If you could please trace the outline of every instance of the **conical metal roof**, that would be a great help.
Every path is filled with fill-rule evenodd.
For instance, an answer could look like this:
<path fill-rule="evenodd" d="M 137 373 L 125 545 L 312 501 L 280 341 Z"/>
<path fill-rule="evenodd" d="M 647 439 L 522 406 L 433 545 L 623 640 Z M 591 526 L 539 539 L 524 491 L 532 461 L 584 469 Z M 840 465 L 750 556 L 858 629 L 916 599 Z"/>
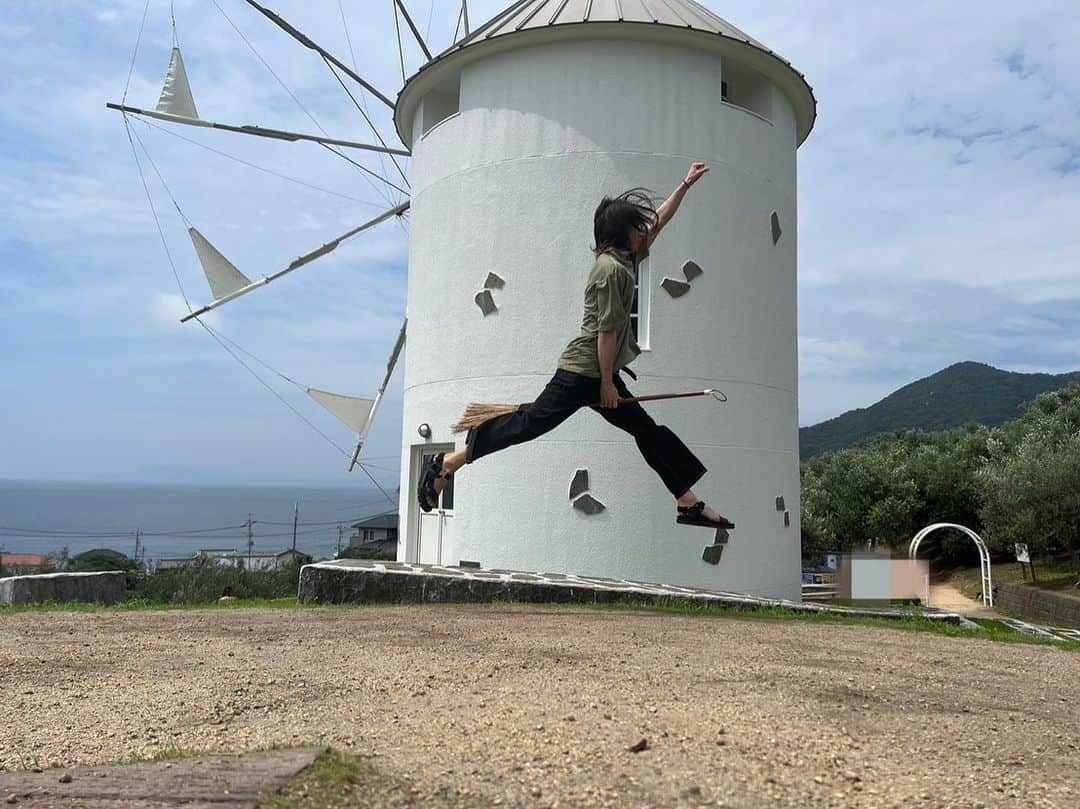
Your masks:
<path fill-rule="evenodd" d="M 559 25 L 606 22 L 627 22 L 650 23 L 706 32 L 740 40 L 763 50 L 769 50 L 739 29 L 692 0 L 519 0 L 462 40 L 453 49 L 467 46 L 477 41 L 520 31 Z"/>
<path fill-rule="evenodd" d="M 816 118 L 816 98 L 804 75 L 778 54 L 694 0 L 518 0 L 427 63 L 406 82 L 399 96 L 399 113 L 402 98 L 407 96 L 418 79 L 445 61 L 452 61 L 464 51 L 471 52 L 489 43 L 513 47 L 506 38 L 520 35 L 523 46 L 531 36 L 564 28 L 567 34 L 593 24 L 625 24 L 641 30 L 654 27 L 658 29 L 677 29 L 692 32 L 694 36 L 709 34 L 747 51 L 783 88 L 796 107 L 799 144 L 807 137 Z M 407 129 L 398 119 L 399 134 Z"/>

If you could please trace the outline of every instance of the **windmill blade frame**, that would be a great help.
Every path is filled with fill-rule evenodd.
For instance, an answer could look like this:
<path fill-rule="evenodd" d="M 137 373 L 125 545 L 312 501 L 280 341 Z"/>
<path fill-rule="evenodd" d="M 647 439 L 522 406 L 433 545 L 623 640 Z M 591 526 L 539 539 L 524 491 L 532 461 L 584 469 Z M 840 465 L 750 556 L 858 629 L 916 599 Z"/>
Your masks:
<path fill-rule="evenodd" d="M 324 48 L 316 43 L 275 12 L 261 5 L 253 0 L 244 0 L 250 5 L 307 48 L 315 51 L 335 65 L 391 109 L 395 109 L 395 103 L 361 77 Z"/>
<path fill-rule="evenodd" d="M 181 323 L 194 319 L 220 306 L 259 288 L 335 250 L 342 242 L 395 216 L 399 216 L 409 209 L 411 202 L 407 201 L 350 230 L 310 252 L 299 257 L 282 270 L 252 282 L 196 310 L 181 318 Z"/>
<path fill-rule="evenodd" d="M 387 371 L 370 410 L 363 428 L 359 432 L 358 441 L 353 453 L 347 471 L 352 472 L 358 462 L 359 457 L 375 417 L 391 378 L 407 338 L 407 332 L 408 318 L 406 317 L 403 323 L 387 364 Z"/>
<path fill-rule="evenodd" d="M 292 142 L 305 141 L 407 157 L 411 157 L 411 151 L 346 140 L 276 129 L 254 125 L 241 125 L 227 124 L 145 109 L 115 102 L 107 102 L 106 107 L 123 113 L 154 118 L 165 121 L 187 125 L 221 130 Z"/>

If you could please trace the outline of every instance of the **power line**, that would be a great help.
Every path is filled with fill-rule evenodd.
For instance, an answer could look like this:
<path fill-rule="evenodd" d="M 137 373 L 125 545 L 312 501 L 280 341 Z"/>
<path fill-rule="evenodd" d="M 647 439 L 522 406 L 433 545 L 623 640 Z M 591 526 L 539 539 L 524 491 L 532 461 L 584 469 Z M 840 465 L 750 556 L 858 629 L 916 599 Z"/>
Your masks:
<path fill-rule="evenodd" d="M 123 93 L 122 102 L 126 102 L 126 99 L 129 89 L 144 28 L 150 3 L 150 0 L 146 0 L 134 49 L 128 74 Z"/>
<path fill-rule="evenodd" d="M 144 143 L 136 131 L 132 128 L 131 132 L 135 139 L 138 143 L 165 191 L 186 226 L 192 228 L 192 223 L 184 213 L 170 188 L 166 182 Z"/>
<path fill-rule="evenodd" d="M 212 338 L 276 398 L 329 444 L 347 457 L 351 458 L 351 454 L 328 436 L 269 384 L 225 343 L 212 328 L 198 318 L 196 320 Z"/>
<path fill-rule="evenodd" d="M 188 227 L 192 226 L 138 134 L 132 129 L 127 112 L 124 116 L 125 128 L 148 203 L 161 241 L 182 298 L 190 313 L 193 310 L 182 284 L 175 262 L 172 257 L 162 225 L 152 198 L 135 142 L 137 140 L 154 171 L 181 218 Z M 200 326 L 230 355 L 276 398 L 332 446 L 345 456 L 351 458 L 351 454 L 331 439 L 283 397 L 225 343 L 225 338 L 200 319 L 196 319 Z M 329 135 L 318 121 L 299 100 L 224 11 L 216 0 L 210 0 L 234 30 L 297 104 L 324 134 Z M 125 101 L 134 67 L 149 6 L 149 0 L 147 0 L 144 10 L 124 92 Z M 362 462 L 358 465 L 371 482 L 392 505 L 396 502 L 379 483 Z M 228 342 L 282 378 L 298 387 L 302 387 L 297 382 L 278 372 L 230 340 Z M 384 178 L 379 177 L 386 183 L 392 185 Z M 364 177 L 371 184 L 370 178 Z M 378 193 L 379 189 L 372 184 Z M 395 20 L 397 19 L 395 5 Z M 120 536 L 130 535 L 126 533 Z M 355 165 L 360 166 L 350 160 Z"/>
<path fill-rule="evenodd" d="M 367 175 L 373 176 L 392 188 L 409 197 L 409 192 L 393 183 L 360 163 L 352 158 L 332 147 L 331 145 L 323 143 L 321 146 L 352 165 Z M 388 193 L 383 193 L 383 199 L 392 207 L 397 203 Z"/>
<path fill-rule="evenodd" d="M 338 0 L 339 11 L 341 18 L 345 35 L 348 44 L 353 70 L 354 72 L 358 72 L 358 66 L 350 35 L 346 18 L 343 7 L 342 0 Z M 360 94 L 366 119 L 377 137 L 381 137 L 370 119 L 370 110 L 367 103 L 367 94 L 362 86 Z M 377 153 L 381 171 L 385 174 L 386 170 L 384 156 L 381 152 Z M 391 154 L 390 158 L 397 167 L 396 159 Z"/>
<path fill-rule="evenodd" d="M 160 172 L 157 168 L 141 140 L 131 127 L 125 114 L 124 118 L 132 148 L 159 234 L 179 289 L 190 313 L 192 308 L 184 290 L 151 197 L 132 137 L 139 141 L 158 178 L 182 219 L 190 226 L 190 222 L 179 205 Z M 195 321 L 231 356 L 273 395 L 307 425 L 346 457 L 351 458 L 351 453 L 336 443 L 272 387 L 225 343 L 225 338 L 198 317 Z M 306 391 L 303 386 L 281 373 L 229 340 L 231 344 L 285 380 Z M 361 467 L 379 490 L 390 500 L 389 496 L 367 471 Z"/>
<path fill-rule="evenodd" d="M 249 526 L 249 522 L 236 525 L 211 528 L 146 531 L 140 530 L 98 532 L 7 526 L 0 526 L 0 535 L 16 535 L 64 538 L 99 539 L 120 539 L 138 535 L 142 538 L 160 539 L 221 540 L 244 538 L 244 534 L 226 534 L 218 532 L 232 530 L 243 533 Z M 395 509 L 374 514 L 356 515 L 328 521 L 297 522 L 297 536 L 308 536 L 332 532 L 339 525 L 362 521 L 397 513 Z M 292 526 L 294 522 L 264 521 L 251 518 L 250 526 L 253 530 L 259 525 L 276 526 Z M 291 537 L 293 531 L 259 533 L 260 538 L 278 538 Z"/>
<path fill-rule="evenodd" d="M 125 127 L 147 200 L 160 238 L 169 263 L 183 300 L 189 311 L 193 311 L 190 302 L 183 287 L 174 261 L 168 246 L 163 229 L 154 204 L 138 154 L 133 137 L 133 132 L 126 113 L 124 117 Z"/>
<path fill-rule="evenodd" d="M 216 0 L 210 0 L 241 39 L 255 55 L 292 99 L 326 137 L 330 137 L 328 132 L 274 70 L 266 60 L 226 13 Z M 376 193 L 380 193 L 380 189 L 372 183 L 370 179 L 365 176 L 366 180 Z"/>
<path fill-rule="evenodd" d="M 339 192 L 309 183 L 301 179 L 289 176 L 250 162 L 229 153 L 222 151 L 163 127 L 143 118 L 137 118 L 140 122 L 159 131 L 184 141 L 225 158 L 232 160 L 242 165 L 301 186 L 370 207 L 382 208 L 381 203 L 364 200 Z"/>
<path fill-rule="evenodd" d="M 237 34 L 292 99 L 324 135 L 330 137 L 328 133 L 314 116 L 285 83 L 261 54 L 237 26 L 216 0 L 210 0 Z"/>
<path fill-rule="evenodd" d="M 364 118 L 380 143 L 385 148 L 389 148 L 387 144 L 365 110 L 358 102 L 341 78 L 334 66 L 323 56 L 324 62 L 330 70 L 350 99 Z M 409 185 L 408 179 L 393 155 L 389 155 L 393 164 L 398 171 L 406 185 Z M 390 183 L 380 176 L 381 179 L 388 184 Z M 380 161 L 383 153 L 379 153 Z M 404 193 L 408 193 L 401 189 L 397 189 Z"/>
<path fill-rule="evenodd" d="M 403 84 L 407 81 L 405 67 L 403 46 L 401 37 L 400 26 L 400 22 L 398 8 L 396 0 L 390 0 L 393 8 L 399 55 L 401 67 L 402 80 Z"/>

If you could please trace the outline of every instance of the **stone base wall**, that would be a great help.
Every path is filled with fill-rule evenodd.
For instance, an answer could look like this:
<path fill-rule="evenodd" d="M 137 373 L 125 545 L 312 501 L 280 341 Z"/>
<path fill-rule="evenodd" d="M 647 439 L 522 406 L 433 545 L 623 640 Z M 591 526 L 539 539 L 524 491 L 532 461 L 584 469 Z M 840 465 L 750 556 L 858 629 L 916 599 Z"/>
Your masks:
<path fill-rule="evenodd" d="M 738 593 L 670 585 L 564 574 L 466 568 L 372 560 L 345 559 L 309 564 L 301 568 L 298 596 L 299 602 L 307 604 L 365 604 L 484 603 L 503 602 L 538 603 L 701 605 L 733 610 L 752 610 L 777 607 L 798 612 L 824 613 L 903 620 L 909 613 L 898 609 L 860 609 L 772 599 Z M 953 612 L 929 612 L 924 614 L 928 620 L 972 628 L 976 626 Z"/>
<path fill-rule="evenodd" d="M 995 606 L 1030 621 L 1049 626 L 1072 628 L 1080 628 L 1080 597 L 1074 597 L 1040 589 L 1022 583 L 1003 583 L 996 586 Z"/>
<path fill-rule="evenodd" d="M 0 605 L 20 605 L 80 602 L 113 605 L 120 603 L 126 598 L 126 575 L 122 570 L 90 573 L 61 573 L 12 577 L 0 579 Z"/>

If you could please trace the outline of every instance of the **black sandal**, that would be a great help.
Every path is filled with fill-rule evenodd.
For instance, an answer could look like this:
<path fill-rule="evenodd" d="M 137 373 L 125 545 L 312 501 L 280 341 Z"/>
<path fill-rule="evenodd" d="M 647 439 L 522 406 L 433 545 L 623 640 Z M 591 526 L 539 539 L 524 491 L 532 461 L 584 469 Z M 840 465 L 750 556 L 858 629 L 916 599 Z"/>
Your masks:
<path fill-rule="evenodd" d="M 441 479 L 450 480 L 452 473 L 443 473 L 443 461 L 446 453 L 439 453 L 432 460 L 421 476 L 417 492 L 419 507 L 426 513 L 432 511 L 438 504 L 440 500 L 440 493 L 434 487 L 435 480 Z M 431 506 L 432 500 L 437 505 Z"/>
<path fill-rule="evenodd" d="M 729 530 L 735 528 L 735 524 L 722 516 L 719 521 L 712 521 L 703 516 L 705 505 L 704 501 L 699 501 L 695 505 L 688 507 L 677 506 L 677 523 L 682 524 Z"/>

